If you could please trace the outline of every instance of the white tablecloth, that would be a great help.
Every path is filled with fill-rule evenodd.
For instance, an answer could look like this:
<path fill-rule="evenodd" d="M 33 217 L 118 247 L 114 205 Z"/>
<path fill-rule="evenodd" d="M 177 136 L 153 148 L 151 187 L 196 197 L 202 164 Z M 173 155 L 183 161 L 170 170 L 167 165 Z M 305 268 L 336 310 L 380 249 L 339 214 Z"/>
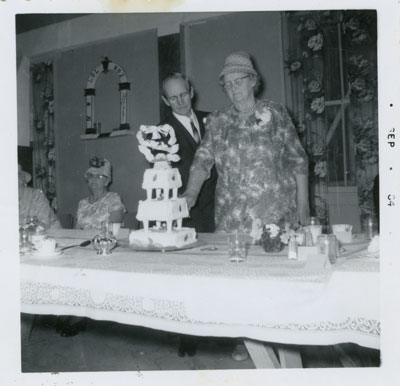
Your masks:
<path fill-rule="evenodd" d="M 27 254 L 21 257 L 21 282 L 22 312 L 38 314 L 76 315 L 188 334 L 207 336 L 245 337 L 263 341 L 298 344 L 324 345 L 351 342 L 374 348 L 379 348 L 380 327 L 379 316 L 379 259 L 363 258 L 363 251 L 339 260 L 337 264 L 327 268 L 304 261 L 287 260 L 287 250 L 275 255 L 266 254 L 258 247 L 252 247 L 245 263 L 230 263 L 225 246 L 218 235 L 199 235 L 203 245 L 190 250 L 170 252 L 136 252 L 129 248 L 126 241 L 122 240 L 110 256 L 97 256 L 92 247 L 69 249 L 56 258 L 40 258 Z M 58 245 L 68 245 L 88 237 L 83 233 L 61 231 Z M 215 245 L 218 249 L 214 251 L 204 250 L 208 245 Z"/>

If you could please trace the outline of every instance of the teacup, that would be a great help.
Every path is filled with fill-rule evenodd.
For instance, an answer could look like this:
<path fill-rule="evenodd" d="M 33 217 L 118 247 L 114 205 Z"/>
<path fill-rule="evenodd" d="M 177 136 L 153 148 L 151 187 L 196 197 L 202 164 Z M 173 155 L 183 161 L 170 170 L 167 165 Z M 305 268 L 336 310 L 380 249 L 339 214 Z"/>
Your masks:
<path fill-rule="evenodd" d="M 46 255 L 50 255 L 55 253 L 56 249 L 56 242 L 54 239 L 49 238 L 42 240 L 42 241 L 36 248 L 39 254 Z"/>
<path fill-rule="evenodd" d="M 120 229 L 121 225 L 121 223 L 112 223 L 111 226 L 112 234 L 116 237 Z"/>
<path fill-rule="evenodd" d="M 35 234 L 31 235 L 31 241 L 34 247 L 34 248 L 38 249 L 43 242 L 46 238 L 47 236 L 44 234 Z"/>
<path fill-rule="evenodd" d="M 348 243 L 352 242 L 352 225 L 348 224 L 333 224 L 332 227 L 332 231 L 333 233 L 340 242 L 344 243 Z"/>

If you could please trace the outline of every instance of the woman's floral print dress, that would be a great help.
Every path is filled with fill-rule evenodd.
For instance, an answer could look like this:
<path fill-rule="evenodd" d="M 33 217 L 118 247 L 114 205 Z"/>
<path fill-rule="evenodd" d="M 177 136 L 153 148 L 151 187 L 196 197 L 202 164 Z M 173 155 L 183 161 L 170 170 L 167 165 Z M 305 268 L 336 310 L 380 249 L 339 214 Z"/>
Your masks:
<path fill-rule="evenodd" d="M 76 229 L 94 229 L 101 230 L 101 223 L 104 221 L 108 221 L 110 213 L 122 209 L 125 213 L 126 211 L 125 207 L 118 193 L 114 192 L 107 192 L 107 194 L 100 199 L 100 200 L 90 204 L 89 198 L 81 199 L 79 203 L 77 212 L 77 216 Z"/>
<path fill-rule="evenodd" d="M 218 175 L 216 194 L 215 219 L 218 231 L 229 231 L 240 229 L 250 231 L 253 219 L 258 218 L 265 224 L 276 223 L 283 221 L 291 223 L 297 222 L 296 196 L 296 174 L 308 174 L 308 158 L 299 140 L 294 126 L 285 108 L 277 103 L 267 100 L 259 100 L 254 112 L 245 116 L 239 115 L 232 106 L 212 113 L 207 117 L 206 132 L 203 141 L 196 153 L 191 170 L 203 170 L 208 174 L 215 162 Z"/>

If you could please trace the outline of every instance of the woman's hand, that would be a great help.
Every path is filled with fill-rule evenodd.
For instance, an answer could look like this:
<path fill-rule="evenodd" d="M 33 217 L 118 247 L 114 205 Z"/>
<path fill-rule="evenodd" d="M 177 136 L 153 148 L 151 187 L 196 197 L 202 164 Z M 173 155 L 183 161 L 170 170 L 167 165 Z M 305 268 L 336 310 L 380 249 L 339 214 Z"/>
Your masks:
<path fill-rule="evenodd" d="M 308 188 L 308 176 L 304 174 L 297 174 L 296 177 L 297 199 L 297 213 L 301 225 L 307 225 L 310 215 L 309 211 Z"/>

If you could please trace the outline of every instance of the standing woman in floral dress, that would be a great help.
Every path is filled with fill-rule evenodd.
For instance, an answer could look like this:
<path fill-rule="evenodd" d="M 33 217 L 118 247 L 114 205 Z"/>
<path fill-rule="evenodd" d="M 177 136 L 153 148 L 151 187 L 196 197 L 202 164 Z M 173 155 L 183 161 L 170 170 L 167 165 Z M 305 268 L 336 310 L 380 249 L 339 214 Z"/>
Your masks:
<path fill-rule="evenodd" d="M 215 221 L 217 231 L 250 231 L 254 220 L 267 224 L 282 222 L 293 224 L 298 223 L 305 224 L 309 216 L 308 189 L 308 158 L 299 140 L 294 126 L 285 108 L 278 103 L 268 100 L 258 100 L 255 96 L 260 84 L 259 76 L 254 67 L 247 52 L 237 51 L 227 56 L 224 66 L 219 76 L 219 81 L 231 103 L 228 107 L 216 111 L 208 116 L 204 139 L 197 151 L 191 169 L 188 187 L 184 195 L 191 208 L 204 181 L 209 177 L 211 168 L 215 165 L 219 176 L 216 189 L 215 201 Z"/>
<path fill-rule="evenodd" d="M 305 224 L 309 216 L 308 189 L 308 159 L 298 137 L 294 126 L 285 108 L 278 103 L 268 100 L 257 100 L 255 95 L 258 90 L 260 81 L 247 52 L 237 51 L 227 56 L 224 66 L 219 76 L 219 81 L 231 103 L 228 107 L 216 111 L 208 116 L 205 135 L 202 143 L 197 150 L 191 168 L 187 190 L 184 194 L 189 207 L 193 206 L 203 183 L 210 175 L 211 168 L 215 165 L 218 175 L 215 197 L 215 230 L 229 232 L 237 230 L 250 232 L 253 223 L 266 224 L 280 223 L 297 224 Z M 234 360 L 240 361 L 248 359 L 248 353 L 243 343 L 239 341 L 231 355 Z"/>

